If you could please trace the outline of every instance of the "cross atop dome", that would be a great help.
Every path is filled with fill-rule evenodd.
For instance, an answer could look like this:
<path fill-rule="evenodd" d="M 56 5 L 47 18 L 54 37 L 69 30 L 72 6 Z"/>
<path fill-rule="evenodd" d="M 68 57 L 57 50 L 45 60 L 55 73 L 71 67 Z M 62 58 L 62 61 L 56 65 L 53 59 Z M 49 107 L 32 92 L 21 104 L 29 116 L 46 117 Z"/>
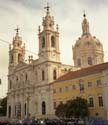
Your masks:
<path fill-rule="evenodd" d="M 86 17 L 85 10 L 82 12 L 84 12 L 83 17 L 85 18 Z"/>
<path fill-rule="evenodd" d="M 47 10 L 46 13 L 48 16 L 50 13 L 49 9 L 50 9 L 49 3 L 47 3 L 47 6 L 43 8 Z"/>
<path fill-rule="evenodd" d="M 85 9 L 84 12 L 83 16 L 84 18 L 82 24 L 82 33 L 83 31 L 82 35 L 86 35 L 90 34 L 89 29 L 89 23 L 87 19 L 86 18 Z"/>
<path fill-rule="evenodd" d="M 19 33 L 19 29 L 20 30 L 18 26 L 18 24 L 16 30 L 15 28 L 16 33 Z"/>
<path fill-rule="evenodd" d="M 19 29 L 18 24 L 16 28 L 17 29 L 14 29 L 16 32 L 14 39 L 14 40 L 18 40 L 21 41 L 21 36 L 20 38 L 19 33 L 20 27 Z"/>

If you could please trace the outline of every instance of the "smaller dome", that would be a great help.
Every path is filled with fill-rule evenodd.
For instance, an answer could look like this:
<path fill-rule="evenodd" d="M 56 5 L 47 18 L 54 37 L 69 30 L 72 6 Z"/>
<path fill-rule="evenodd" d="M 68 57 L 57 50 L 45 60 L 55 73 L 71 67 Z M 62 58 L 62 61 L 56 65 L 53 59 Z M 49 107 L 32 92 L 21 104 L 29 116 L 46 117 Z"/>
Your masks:
<path fill-rule="evenodd" d="M 97 39 L 94 35 L 93 37 L 89 31 L 89 23 L 87 19 L 86 20 L 86 15 L 84 15 L 84 18 L 82 24 L 82 33 L 81 37 L 78 38 L 80 39 L 78 39 L 73 47 L 73 55 L 74 65 L 77 66 L 83 67 L 87 67 L 91 65 L 95 65 L 101 63 L 105 62 L 104 61 L 103 46 L 99 40 L 100 39 Z"/>

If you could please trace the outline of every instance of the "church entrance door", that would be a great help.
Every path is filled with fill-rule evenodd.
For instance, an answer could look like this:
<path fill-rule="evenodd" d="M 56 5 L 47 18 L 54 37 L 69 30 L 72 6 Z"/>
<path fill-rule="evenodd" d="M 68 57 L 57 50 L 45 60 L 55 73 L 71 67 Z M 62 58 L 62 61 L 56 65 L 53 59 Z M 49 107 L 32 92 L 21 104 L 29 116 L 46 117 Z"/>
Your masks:
<path fill-rule="evenodd" d="M 8 116 L 10 119 L 11 115 L 11 106 L 9 106 L 9 110 L 8 108 L 9 111 Z"/>
<path fill-rule="evenodd" d="M 46 105 L 44 100 L 42 103 L 42 115 L 45 115 L 46 113 Z"/>

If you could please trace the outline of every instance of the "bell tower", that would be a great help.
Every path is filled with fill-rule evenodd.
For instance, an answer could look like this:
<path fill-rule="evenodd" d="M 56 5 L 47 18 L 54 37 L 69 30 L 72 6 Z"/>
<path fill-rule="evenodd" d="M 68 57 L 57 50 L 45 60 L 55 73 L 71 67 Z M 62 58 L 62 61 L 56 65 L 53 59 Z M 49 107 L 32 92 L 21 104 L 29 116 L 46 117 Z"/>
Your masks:
<path fill-rule="evenodd" d="M 14 30 L 16 30 L 16 34 L 14 38 L 13 37 L 13 41 L 12 45 L 9 46 L 9 66 L 15 66 L 20 62 L 24 62 L 25 58 L 25 46 L 26 45 L 22 46 L 22 39 L 19 35 L 19 28 L 17 27 L 18 28 Z"/>
<path fill-rule="evenodd" d="M 49 10 L 50 8 L 48 4 L 47 5 L 44 9 L 46 9 L 46 15 L 47 16 L 43 17 L 42 27 L 43 27 L 41 31 L 40 25 L 38 31 L 39 31 L 38 35 L 39 39 L 39 51 L 38 56 L 39 54 L 39 58 L 42 62 L 45 61 L 51 61 L 60 62 L 60 58 L 59 43 L 59 37 L 58 26 L 57 24 L 55 29 L 54 21 L 54 17 L 52 16 L 50 16 L 50 10 Z"/>

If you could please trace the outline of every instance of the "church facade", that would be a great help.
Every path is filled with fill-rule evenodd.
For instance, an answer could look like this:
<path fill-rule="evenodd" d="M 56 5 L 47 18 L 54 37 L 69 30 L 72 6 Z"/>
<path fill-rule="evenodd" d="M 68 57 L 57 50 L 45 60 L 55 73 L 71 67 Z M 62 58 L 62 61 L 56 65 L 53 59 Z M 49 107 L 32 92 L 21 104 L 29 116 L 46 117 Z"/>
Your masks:
<path fill-rule="evenodd" d="M 50 16 L 49 7 L 47 7 L 47 11 L 42 23 L 43 29 L 41 30 L 39 25 L 39 31 L 38 35 L 39 41 L 39 54 L 38 52 L 39 58 L 35 60 L 34 61 L 32 56 L 29 56 L 29 64 L 25 63 L 25 45 L 23 45 L 22 39 L 19 35 L 19 30 L 17 27 L 15 37 L 13 38 L 13 42 L 11 46 L 10 44 L 9 51 L 9 59 L 8 88 L 8 92 L 7 111 L 7 115 L 9 118 L 18 117 L 25 118 L 23 117 L 34 116 L 40 117 L 43 115 L 50 115 L 54 114 L 53 109 L 52 94 L 54 93 L 50 89 L 49 83 L 50 83 L 55 80 L 60 76 L 70 70 L 74 70 L 78 69 L 73 66 L 62 64 L 60 61 L 59 39 L 58 25 L 55 29 L 54 21 L 54 17 Z"/>
<path fill-rule="evenodd" d="M 54 17 L 50 15 L 49 6 L 46 7 L 47 11 L 46 14 L 42 21 L 42 30 L 39 25 L 38 32 L 39 50 L 38 55 L 38 59 L 34 60 L 32 56 L 29 56 L 29 63 L 25 63 L 25 46 L 23 43 L 22 39 L 19 34 L 19 30 L 17 27 L 15 38 L 14 36 L 13 41 L 9 48 L 9 57 L 8 78 L 8 90 L 7 99 L 8 97 L 7 104 L 7 117 L 11 118 L 20 117 L 18 118 L 23 118 L 33 116 L 39 117 L 46 116 L 52 116 L 52 118 L 54 114 L 53 99 L 53 88 L 49 84 L 55 81 L 61 76 L 65 74 L 70 71 L 74 71 L 79 69 L 80 68 L 88 67 L 91 66 L 99 64 L 105 62 L 103 61 L 104 59 L 103 48 L 101 43 L 97 38 L 92 36 L 89 31 L 89 24 L 86 18 L 86 16 L 84 13 L 84 17 L 82 25 L 82 36 L 78 39 L 73 47 L 72 46 L 73 52 L 74 66 L 70 65 L 62 64 L 60 60 L 59 40 L 59 36 L 58 25 L 55 26 L 54 21 Z"/>

